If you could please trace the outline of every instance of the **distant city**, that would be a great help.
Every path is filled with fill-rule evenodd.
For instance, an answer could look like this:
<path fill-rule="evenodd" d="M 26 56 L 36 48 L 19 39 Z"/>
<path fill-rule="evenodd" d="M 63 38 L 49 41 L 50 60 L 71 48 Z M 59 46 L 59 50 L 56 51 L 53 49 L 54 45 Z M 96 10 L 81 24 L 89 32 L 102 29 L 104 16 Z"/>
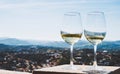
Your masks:
<path fill-rule="evenodd" d="M 49 42 L 51 41 L 32 41 L 22 40 L 11 38 L 0 38 L 0 69 L 2 69 L 16 71 L 31 72 L 35 69 L 40 69 L 42 68 L 55 66 L 65 64 L 69 64 L 70 55 L 69 44 L 68 46 L 65 42 L 57 41 Z M 98 65 L 111 66 L 120 66 L 120 41 L 106 41 L 104 42 L 98 46 L 98 50 L 97 55 Z M 93 46 L 88 42 L 84 41 L 77 42 L 79 43 L 75 45 L 74 50 L 74 64 L 85 65 L 92 65 L 93 63 Z"/>

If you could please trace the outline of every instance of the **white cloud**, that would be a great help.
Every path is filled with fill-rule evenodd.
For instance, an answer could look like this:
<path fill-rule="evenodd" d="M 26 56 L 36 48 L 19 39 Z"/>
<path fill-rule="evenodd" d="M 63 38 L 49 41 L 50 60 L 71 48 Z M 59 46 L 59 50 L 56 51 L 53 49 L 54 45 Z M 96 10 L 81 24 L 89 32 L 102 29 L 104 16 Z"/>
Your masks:
<path fill-rule="evenodd" d="M 48 1 L 44 1 L 40 0 L 41 1 L 37 1 L 29 0 L 31 1 L 27 0 L 23 2 L 18 3 L 20 2 L 10 3 L 0 2 L 0 8 L 4 8 L 2 9 L 7 8 L 17 8 L 30 7 L 38 6 L 49 7 L 61 7 L 69 5 L 70 7 L 70 5 L 73 6 L 74 4 L 74 6 L 86 3 L 90 4 L 93 3 L 100 3 L 98 4 L 103 3 L 110 3 L 118 1 L 119 0 L 73 0 L 59 1 L 61 0 L 55 1 L 50 1 L 52 2 Z"/>
<path fill-rule="evenodd" d="M 33 2 L 19 3 L 15 3 L 7 4 L 9 3 L 5 4 L 7 3 L 1 3 L 0 6 L 1 9 L 13 8 L 17 8 L 30 7 L 38 6 L 45 7 L 49 7 L 47 8 L 52 7 L 61 7 L 69 5 L 71 5 L 71 6 L 75 4 L 79 4 L 77 3 L 79 2 L 73 1 L 68 2 L 70 1 L 66 2 Z"/>
<path fill-rule="evenodd" d="M 21 3 L 10 3 L 0 2 L 0 8 L 15 8 L 26 7 L 39 6 L 47 6 L 51 7 L 54 6 L 52 7 L 56 6 L 69 5 L 71 5 L 81 3 L 87 3 L 91 1 L 83 0 L 74 0 L 76 1 L 70 0 L 71 1 L 66 0 L 68 1 L 55 1 L 49 2 L 51 1 L 46 2 L 42 1 L 44 2 L 40 1 L 36 2 L 35 0 L 35 2 L 31 1 L 29 1 Z"/>

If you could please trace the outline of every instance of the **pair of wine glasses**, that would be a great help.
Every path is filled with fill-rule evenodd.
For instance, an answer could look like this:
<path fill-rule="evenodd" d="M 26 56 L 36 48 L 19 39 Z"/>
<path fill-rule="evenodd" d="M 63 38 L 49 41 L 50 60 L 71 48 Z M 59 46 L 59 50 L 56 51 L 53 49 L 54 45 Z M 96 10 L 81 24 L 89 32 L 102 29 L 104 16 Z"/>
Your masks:
<path fill-rule="evenodd" d="M 94 70 L 97 70 L 97 66 L 98 68 L 97 63 L 96 56 L 97 46 L 100 42 L 101 43 L 104 38 L 106 34 L 106 24 L 105 19 L 104 12 L 94 11 L 96 12 L 90 12 L 87 14 L 86 23 L 86 24 L 82 26 L 81 17 L 80 13 L 78 12 L 68 12 L 64 14 L 63 23 L 61 25 L 61 29 L 60 34 L 61 32 L 61 37 L 62 37 L 64 41 L 70 45 L 70 66 L 72 70 L 74 68 L 73 65 L 74 67 L 73 62 L 74 61 L 73 54 L 73 47 L 75 44 L 76 43 L 80 40 L 83 34 L 84 34 L 85 38 L 94 46 L 94 59 L 93 64 Z"/>

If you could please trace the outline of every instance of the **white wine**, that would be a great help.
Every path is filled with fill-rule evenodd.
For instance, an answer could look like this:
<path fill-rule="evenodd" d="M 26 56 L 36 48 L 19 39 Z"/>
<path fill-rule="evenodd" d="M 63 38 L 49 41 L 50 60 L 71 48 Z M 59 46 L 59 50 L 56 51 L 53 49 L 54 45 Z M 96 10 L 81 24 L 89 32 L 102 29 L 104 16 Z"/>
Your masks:
<path fill-rule="evenodd" d="M 78 33 L 73 34 L 61 31 L 61 35 L 62 37 L 65 41 L 66 42 L 71 45 L 72 44 L 77 43 L 75 42 L 79 42 L 77 41 L 81 38 L 82 34 L 81 32 L 80 34 Z"/>
<path fill-rule="evenodd" d="M 104 38 L 106 34 L 106 32 L 93 32 L 85 30 L 84 29 L 84 33 L 86 38 L 89 42 L 93 44 L 97 44 L 101 43 Z"/>

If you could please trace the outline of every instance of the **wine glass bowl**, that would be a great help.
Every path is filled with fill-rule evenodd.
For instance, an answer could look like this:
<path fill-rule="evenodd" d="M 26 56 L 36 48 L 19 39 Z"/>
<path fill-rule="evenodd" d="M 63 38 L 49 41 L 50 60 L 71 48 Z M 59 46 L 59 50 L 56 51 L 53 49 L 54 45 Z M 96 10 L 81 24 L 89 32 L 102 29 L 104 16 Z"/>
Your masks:
<path fill-rule="evenodd" d="M 83 33 L 69 33 L 61 31 L 62 38 L 63 38 L 65 42 L 71 45 L 72 45 L 77 42 L 79 42 L 77 41 L 81 38 L 82 34 Z"/>
<path fill-rule="evenodd" d="M 84 30 L 84 33 L 87 40 L 94 45 L 97 45 L 102 42 L 106 34 L 106 32 L 94 32 L 86 30 Z"/>
<path fill-rule="evenodd" d="M 69 69 L 75 69 L 75 67 L 73 67 L 73 60 L 74 62 L 73 53 L 73 48 L 74 44 L 78 42 L 82 36 L 82 30 L 83 32 L 81 20 L 80 13 L 76 12 L 68 12 L 64 14 L 63 21 L 61 25 L 61 28 L 60 33 L 62 38 L 66 43 L 70 45 L 70 65 Z"/>

